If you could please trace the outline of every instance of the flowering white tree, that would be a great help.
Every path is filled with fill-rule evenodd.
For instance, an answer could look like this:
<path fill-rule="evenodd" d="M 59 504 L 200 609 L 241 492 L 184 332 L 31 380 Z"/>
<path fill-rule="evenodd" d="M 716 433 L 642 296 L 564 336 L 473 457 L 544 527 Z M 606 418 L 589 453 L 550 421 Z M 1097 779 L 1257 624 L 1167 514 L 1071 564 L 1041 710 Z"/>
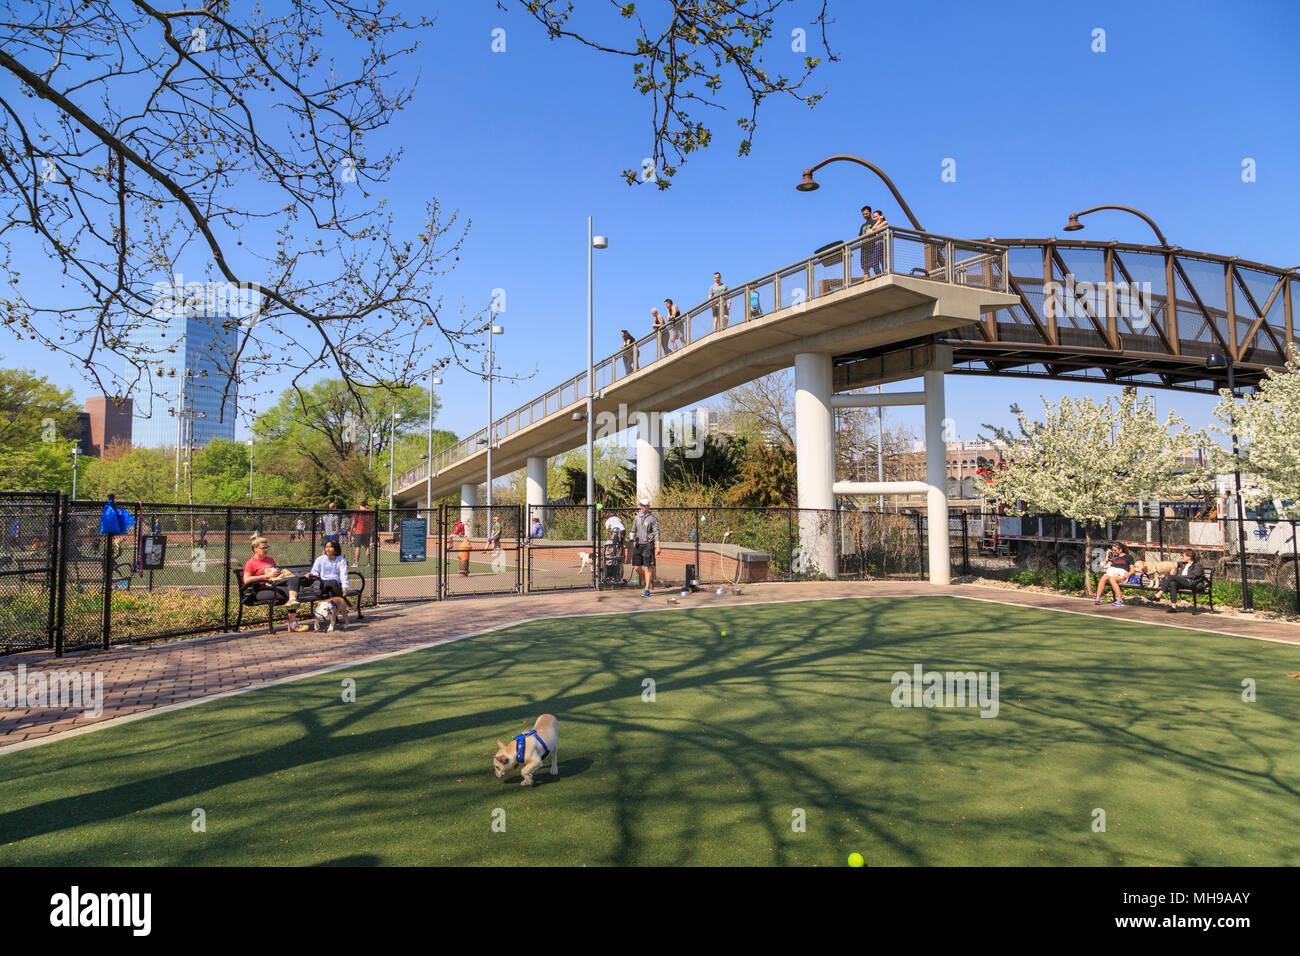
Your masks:
<path fill-rule="evenodd" d="M 1280 499 L 1285 517 L 1300 518 L 1300 365 L 1300 360 L 1293 346 L 1285 371 L 1269 370 L 1253 394 L 1238 401 L 1224 390 L 1213 415 L 1225 425 L 1214 430 L 1230 437 L 1235 426 L 1240 446 L 1239 465 L 1255 479 L 1255 488 L 1243 489 L 1243 499 Z M 1237 465 L 1228 449 L 1216 446 L 1213 455 L 1214 466 L 1227 471 Z"/>
<path fill-rule="evenodd" d="M 1203 432 L 1193 432 L 1171 413 L 1165 422 L 1159 421 L 1150 397 L 1138 402 L 1135 391 L 1127 389 L 1117 403 L 1110 399 L 1100 405 L 1087 398 L 1064 398 L 1055 406 L 1043 398 L 1045 421 L 1032 421 L 1015 405 L 1011 409 L 1019 415 L 1019 434 L 985 424 L 1007 448 L 1008 467 L 989 472 L 985 494 L 1017 513 L 1056 513 L 1084 525 L 1086 555 L 1091 554 L 1091 526 L 1115 522 L 1122 514 L 1124 504 L 1138 497 L 1183 494 L 1200 476 L 1198 471 L 1189 471 L 1185 460 L 1210 441 Z M 1086 588 L 1092 588 L 1091 566 L 1085 558 Z"/>

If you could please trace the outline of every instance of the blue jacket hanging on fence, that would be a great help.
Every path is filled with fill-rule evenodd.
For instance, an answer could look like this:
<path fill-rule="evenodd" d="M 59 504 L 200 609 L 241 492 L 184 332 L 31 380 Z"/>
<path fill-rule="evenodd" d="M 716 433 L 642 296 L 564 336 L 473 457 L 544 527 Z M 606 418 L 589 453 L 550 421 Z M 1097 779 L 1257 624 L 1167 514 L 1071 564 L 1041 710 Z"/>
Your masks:
<path fill-rule="evenodd" d="M 99 533 L 117 535 L 126 534 L 127 530 L 135 525 L 135 520 L 129 511 L 117 507 L 111 497 L 105 505 L 102 513 Z"/>

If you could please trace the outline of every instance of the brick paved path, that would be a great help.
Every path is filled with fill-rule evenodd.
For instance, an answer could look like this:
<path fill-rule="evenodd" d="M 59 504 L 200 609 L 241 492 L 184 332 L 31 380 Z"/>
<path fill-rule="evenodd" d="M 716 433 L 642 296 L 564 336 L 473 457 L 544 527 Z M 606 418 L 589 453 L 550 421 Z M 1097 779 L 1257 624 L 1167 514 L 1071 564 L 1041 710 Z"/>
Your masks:
<path fill-rule="evenodd" d="M 570 592 L 525 596 L 473 598 L 405 605 L 384 605 L 366 612 L 365 621 L 344 631 L 266 634 L 256 629 L 237 634 L 147 646 L 132 646 L 55 656 L 47 651 L 0 656 L 0 671 L 15 675 L 21 663 L 30 672 L 77 671 L 103 673 L 103 712 L 97 717 L 58 708 L 0 710 L 0 753 L 115 720 L 139 716 L 335 667 L 348 666 L 369 658 L 431 646 L 464 636 L 540 618 L 669 609 L 665 591 L 645 600 L 631 589 L 620 593 Z M 942 590 L 922 582 L 852 582 L 748 584 L 741 595 L 699 592 L 680 606 L 703 607 L 770 602 L 922 595 L 944 595 L 1131 620 L 1300 645 L 1300 625 L 1211 613 L 1168 615 L 1161 610 L 1133 605 L 1123 609 L 1093 605 L 1091 599 L 967 584 Z"/>

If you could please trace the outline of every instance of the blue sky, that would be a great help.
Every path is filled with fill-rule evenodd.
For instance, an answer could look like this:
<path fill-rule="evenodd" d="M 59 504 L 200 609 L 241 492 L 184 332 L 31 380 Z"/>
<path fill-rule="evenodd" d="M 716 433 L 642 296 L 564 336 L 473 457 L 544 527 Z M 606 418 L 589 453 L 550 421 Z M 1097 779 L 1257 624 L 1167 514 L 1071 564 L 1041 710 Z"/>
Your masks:
<path fill-rule="evenodd" d="M 403 164 L 381 192 L 395 208 L 418 211 L 430 196 L 473 222 L 458 269 L 442 282 L 446 303 L 485 307 L 495 287 L 506 290 L 505 336 L 497 341 L 500 367 L 537 377 L 494 389 L 498 415 L 576 373 L 585 362 L 586 216 L 611 246 L 596 255 L 596 356 L 614 352 L 620 328 L 649 331 L 649 309 L 671 296 L 685 309 L 702 300 L 716 268 L 732 285 L 803 258 L 819 245 L 856 234 L 860 205 L 884 206 L 896 224 L 904 221 L 883 186 L 865 170 L 841 164 L 819 173 L 820 191 L 802 195 L 793 188 L 802 169 L 835 152 L 863 155 L 887 170 L 927 230 L 969 237 L 1059 235 L 1069 212 L 1101 203 L 1131 204 L 1149 213 L 1175 245 L 1285 266 L 1300 263 L 1300 125 L 1296 119 L 1300 5 L 1289 3 L 932 3 L 909 5 L 838 1 L 830 36 L 840 59 L 817 72 L 828 94 L 815 110 L 774 99 L 765 108 L 750 157 L 737 158 L 736 111 L 711 114 L 714 146 L 692 156 L 669 191 L 624 184 L 620 173 L 650 154 L 650 105 L 632 89 L 629 62 L 547 38 L 530 17 L 483 0 L 443 5 L 419 55 L 420 84 L 415 105 L 399 115 L 386 136 L 407 149 Z M 1009 423 L 1012 401 L 1034 408 L 1038 395 L 1114 393 L 1072 384 L 952 376 L 946 398 L 960 437 L 974 439 L 982 422 Z M 487 385 L 453 369 L 443 376 L 441 426 L 463 435 L 484 425 Z M 85 400 L 90 388 L 72 369 L 49 368 L 48 356 L 0 340 L 3 364 L 36 368 Z M 1120 213 L 1102 213 L 1088 218 L 1085 238 L 1153 242 L 1145 224 Z M 768 68 L 798 72 L 788 36 L 817 4 L 806 3 L 778 20 Z M 1175 409 L 1195 426 L 1209 424 L 1211 399 L 1160 391 L 1160 409 Z M 575 24 L 619 28 L 603 2 L 583 0 Z M 1257 163 L 1257 182 L 1243 183 L 1240 163 L 1248 156 Z M 1106 53 L 1090 51 L 1094 28 L 1106 30 Z M 495 28 L 506 29 L 506 52 L 490 50 Z M 956 160 L 956 182 L 941 182 L 942 162 Z M 900 409 L 894 419 L 910 424 L 915 415 Z"/>

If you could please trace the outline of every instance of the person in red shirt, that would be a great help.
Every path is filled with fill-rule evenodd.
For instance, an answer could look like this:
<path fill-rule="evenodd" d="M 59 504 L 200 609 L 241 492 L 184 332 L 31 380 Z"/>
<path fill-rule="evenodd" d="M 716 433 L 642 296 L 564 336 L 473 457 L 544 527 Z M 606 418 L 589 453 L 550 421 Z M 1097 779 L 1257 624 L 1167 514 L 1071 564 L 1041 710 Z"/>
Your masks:
<path fill-rule="evenodd" d="M 261 536 L 254 536 L 251 541 L 253 555 L 245 565 L 243 571 L 243 580 L 245 584 L 258 583 L 258 591 L 268 587 L 287 596 L 285 607 L 288 612 L 288 621 L 291 629 L 295 628 L 297 617 L 299 578 L 295 576 L 280 578 L 281 570 L 270 556 L 267 539 Z"/>
<path fill-rule="evenodd" d="M 353 518 L 354 550 L 354 565 L 360 565 L 362 560 L 360 556 L 364 548 L 368 558 L 374 530 L 374 513 L 366 506 L 366 501 L 362 499 Z"/>

